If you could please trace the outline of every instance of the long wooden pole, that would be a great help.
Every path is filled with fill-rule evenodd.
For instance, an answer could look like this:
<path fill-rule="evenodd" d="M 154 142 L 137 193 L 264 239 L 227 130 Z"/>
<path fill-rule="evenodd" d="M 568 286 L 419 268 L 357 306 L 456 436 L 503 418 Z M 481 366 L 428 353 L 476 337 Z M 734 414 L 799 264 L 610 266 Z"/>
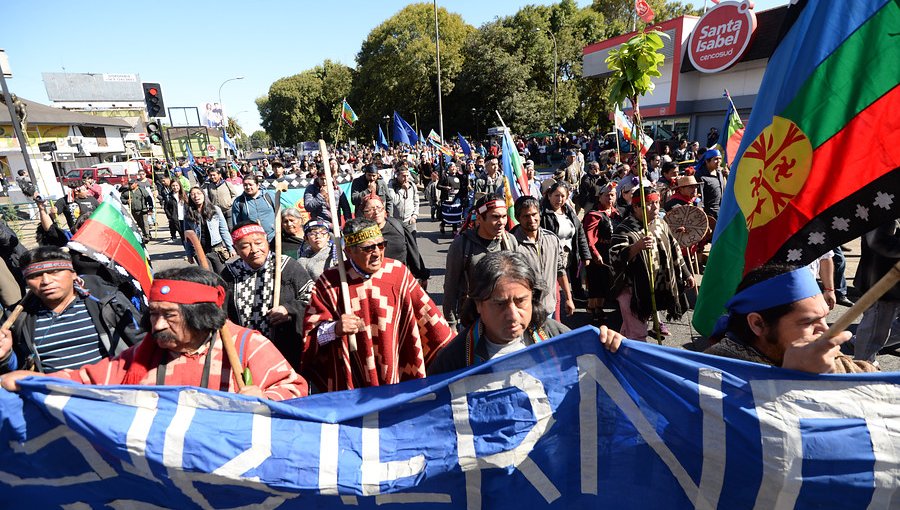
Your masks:
<path fill-rule="evenodd" d="M 30 290 L 27 290 L 24 297 L 23 297 L 0 327 L 0 329 L 10 329 L 12 325 L 17 319 L 24 309 L 24 304 L 32 295 Z"/>
<path fill-rule="evenodd" d="M 332 220 L 333 240 L 338 256 L 338 266 L 340 281 L 341 297 L 343 306 L 345 313 L 352 313 L 347 276 L 345 265 L 345 255 L 340 245 L 341 233 L 339 226 L 338 209 L 339 196 L 328 201 Z M 328 149 L 324 140 L 320 139 L 319 142 L 320 153 L 323 163 L 327 189 L 322 193 L 333 193 L 334 188 Z M 358 349 L 356 335 L 351 333 L 348 337 L 348 342 L 351 353 L 356 353 Z"/>
<path fill-rule="evenodd" d="M 823 338 L 830 338 L 847 329 L 851 324 L 888 291 L 892 289 L 900 280 L 900 262 L 898 262 L 849 309 L 823 334 Z"/>
<path fill-rule="evenodd" d="M 281 280 L 282 266 L 281 262 L 282 254 L 282 228 L 280 215 L 281 209 L 281 204 L 280 200 L 282 191 L 281 184 L 276 182 L 275 205 L 275 223 L 274 227 L 275 255 L 275 273 L 274 277 L 275 283 L 273 301 L 273 309 L 280 305 L 281 289 Z"/>
<path fill-rule="evenodd" d="M 226 322 L 219 331 L 224 350 L 231 366 L 239 390 L 243 389 L 250 381 L 245 381 L 241 363 L 235 348 L 232 337 L 230 333 Z M 202 244 L 194 231 L 190 230 L 185 230 L 184 235 L 185 239 L 192 244 L 196 253 L 197 260 L 202 268 L 209 270 L 210 268 L 209 262 L 202 248 Z"/>

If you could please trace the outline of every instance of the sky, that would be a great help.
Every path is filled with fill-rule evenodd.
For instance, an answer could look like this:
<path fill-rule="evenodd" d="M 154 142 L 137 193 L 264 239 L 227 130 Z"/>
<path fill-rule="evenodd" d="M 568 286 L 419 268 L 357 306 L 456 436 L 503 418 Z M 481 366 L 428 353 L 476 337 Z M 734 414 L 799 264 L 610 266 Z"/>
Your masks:
<path fill-rule="evenodd" d="M 7 80 L 11 92 L 40 103 L 49 104 L 41 73 L 48 72 L 138 74 L 143 82 L 160 82 L 166 107 L 191 107 L 218 100 L 219 87 L 227 79 L 243 76 L 241 80 L 230 81 L 222 87 L 222 101 L 227 115 L 235 118 L 247 134 L 259 129 L 260 119 L 254 100 L 265 94 L 275 80 L 301 72 L 329 59 L 354 67 L 356 54 L 371 30 L 411 2 L 392 0 L 257 0 L 253 1 L 209 0 L 102 1 L 98 0 L 3 0 L 5 24 L 0 34 L 0 48 L 6 51 L 14 77 Z M 492 0 L 446 0 L 437 4 L 462 16 L 467 23 L 477 27 L 496 18 L 511 15 L 527 4 L 556 4 L 552 1 Z M 788 0 L 756 0 L 756 12 L 785 4 Z M 590 5 L 590 0 L 577 0 L 580 6 Z M 703 1 L 693 1 L 694 5 L 703 6 Z"/>

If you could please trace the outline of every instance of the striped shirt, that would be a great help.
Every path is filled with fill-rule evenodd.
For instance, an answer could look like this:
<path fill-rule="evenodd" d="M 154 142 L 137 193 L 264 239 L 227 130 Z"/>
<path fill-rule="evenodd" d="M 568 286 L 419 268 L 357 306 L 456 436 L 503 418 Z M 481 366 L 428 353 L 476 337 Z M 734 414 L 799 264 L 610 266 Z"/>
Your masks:
<path fill-rule="evenodd" d="M 59 314 L 43 308 L 36 316 L 34 334 L 35 349 L 45 373 L 70 368 L 77 368 L 83 365 L 97 362 L 103 358 L 99 348 L 97 331 L 82 299 L 76 298 L 68 307 Z"/>

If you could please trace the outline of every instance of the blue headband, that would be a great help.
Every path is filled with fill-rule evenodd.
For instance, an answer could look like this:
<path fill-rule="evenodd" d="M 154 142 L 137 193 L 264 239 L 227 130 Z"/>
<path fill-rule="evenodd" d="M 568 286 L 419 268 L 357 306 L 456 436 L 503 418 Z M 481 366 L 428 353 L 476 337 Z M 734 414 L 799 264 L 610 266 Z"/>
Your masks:
<path fill-rule="evenodd" d="M 314 228 L 322 228 L 328 230 L 330 229 L 330 225 L 328 222 L 321 220 L 309 220 L 304 226 L 304 233 L 307 233 Z"/>
<path fill-rule="evenodd" d="M 735 294 L 726 304 L 726 313 L 717 320 L 712 336 L 718 336 L 725 332 L 731 314 L 747 314 L 802 300 L 814 296 L 819 295 L 821 291 L 815 278 L 807 265 L 794 270 L 755 284 Z"/>
<path fill-rule="evenodd" d="M 717 157 L 721 157 L 721 153 L 716 149 L 709 149 L 699 158 L 694 166 L 696 174 L 699 176 L 704 174 L 706 167 L 706 162 L 710 159 Z"/>
<path fill-rule="evenodd" d="M 704 154 L 702 159 L 707 160 L 712 159 L 717 157 L 721 157 L 721 154 L 719 150 L 715 149 L 708 149 Z"/>

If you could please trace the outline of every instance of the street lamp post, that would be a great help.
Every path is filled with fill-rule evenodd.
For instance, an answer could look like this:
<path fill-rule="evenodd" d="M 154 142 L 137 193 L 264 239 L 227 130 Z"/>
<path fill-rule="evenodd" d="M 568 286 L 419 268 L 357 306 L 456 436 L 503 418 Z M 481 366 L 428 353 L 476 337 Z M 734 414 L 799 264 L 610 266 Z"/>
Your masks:
<path fill-rule="evenodd" d="M 386 121 L 385 128 L 386 132 L 385 134 L 387 138 L 388 143 L 389 147 L 391 144 L 391 140 L 390 125 L 391 117 L 388 115 L 386 115 L 382 118 Z"/>
<path fill-rule="evenodd" d="M 224 113 L 224 109 L 222 101 L 222 96 L 221 94 L 223 86 L 230 81 L 241 80 L 245 78 L 244 76 L 238 76 L 225 80 L 220 86 L 218 92 L 218 97 L 219 103 L 218 101 L 219 106 L 222 111 L 223 115 L 223 128 L 226 121 L 226 118 Z"/>

